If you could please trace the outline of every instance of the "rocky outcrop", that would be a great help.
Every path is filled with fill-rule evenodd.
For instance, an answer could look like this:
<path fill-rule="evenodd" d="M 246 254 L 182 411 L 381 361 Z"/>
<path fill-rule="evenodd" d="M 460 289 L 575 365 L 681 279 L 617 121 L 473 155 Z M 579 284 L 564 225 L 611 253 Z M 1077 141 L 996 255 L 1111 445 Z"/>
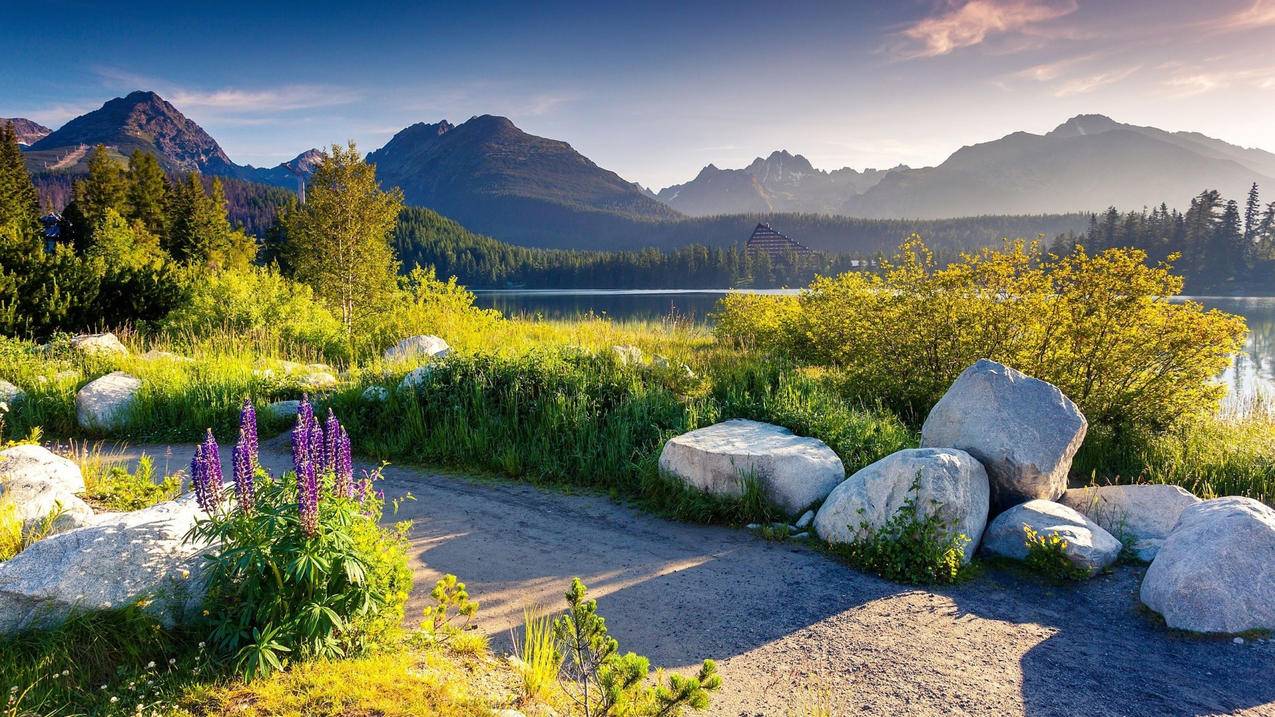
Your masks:
<path fill-rule="evenodd" d="M 384 359 L 388 361 L 401 361 L 411 359 L 431 359 L 444 357 L 451 353 L 452 349 L 443 338 L 431 335 L 418 335 L 403 339 L 385 350 Z"/>
<path fill-rule="evenodd" d="M 1110 565 L 1118 558 L 1122 548 L 1121 543 L 1104 529 L 1076 511 L 1058 503 L 1042 500 L 1032 500 L 1013 507 L 997 516 L 984 532 L 983 549 L 988 554 L 1023 561 L 1028 555 L 1026 525 L 1042 537 L 1057 535 L 1066 541 L 1065 553 L 1072 563 L 1093 573 Z"/>
<path fill-rule="evenodd" d="M 1183 510 L 1202 501 L 1181 487 L 1170 485 L 1114 485 L 1066 490 L 1059 502 L 1080 512 L 1128 545 L 1141 561 L 1150 562 L 1172 530 Z"/>
<path fill-rule="evenodd" d="M 966 452 L 954 449 L 921 448 L 899 451 L 858 471 L 835 488 L 818 511 L 813 524 L 816 535 L 830 543 L 849 543 L 871 531 L 880 530 L 911 499 L 915 501 L 918 517 L 939 516 L 951 537 L 961 534 L 969 539 L 965 546 L 964 562 L 969 562 L 975 554 L 986 525 L 989 503 L 989 482 L 985 469 Z"/>
<path fill-rule="evenodd" d="M 786 513 L 794 515 L 822 501 L 845 477 L 842 461 L 827 445 L 815 438 L 799 437 L 782 427 L 748 420 L 736 420 L 720 423 L 672 438 L 665 444 L 659 460 L 660 470 L 695 488 L 715 495 L 737 497 L 743 494 L 747 481 L 756 480 L 767 498 Z"/>
<path fill-rule="evenodd" d="M 100 516 L 93 524 L 38 541 L 9 561 L 0 563 L 0 633 L 10 633 L 30 627 L 46 627 L 55 625 L 77 610 L 120 608 L 147 599 L 147 610 L 170 626 L 193 612 L 202 598 L 203 545 L 186 543 L 184 537 L 201 514 L 193 497 L 189 495 L 136 512 Z"/>
<path fill-rule="evenodd" d="M 1275 630 L 1275 510 L 1253 499 L 1241 497 L 1227 497 L 1200 502 L 1185 509 L 1144 576 L 1139 596 L 1146 606 L 1163 616 L 1170 628 L 1206 633 L 1236 633 L 1252 630 Z"/>
<path fill-rule="evenodd" d="M 1071 461 L 1086 435 L 1087 421 L 1075 404 L 1052 385 L 990 360 L 982 359 L 964 371 L 930 412 L 922 428 L 922 446 L 956 448 L 967 452 L 984 465 L 990 480 L 993 512 L 1033 499 L 1055 500 L 1065 492 Z"/>
<path fill-rule="evenodd" d="M 85 486 L 80 469 L 74 462 L 37 445 L 22 445 L 0 451 L 0 502 L 13 505 L 25 529 L 29 530 L 41 524 L 51 515 L 58 515 L 50 527 L 54 533 L 76 528 L 88 523 L 93 518 L 93 511 L 77 494 L 84 491 Z"/>
<path fill-rule="evenodd" d="M 125 356 L 129 354 L 128 350 L 113 333 L 77 335 L 71 339 L 71 344 L 74 349 L 86 354 L 109 355 L 118 355 Z"/>
<path fill-rule="evenodd" d="M 77 420 L 80 427 L 91 431 L 108 432 L 122 428 L 127 420 L 129 411 L 142 385 L 141 380 L 122 371 L 117 371 L 98 378 L 81 388 L 76 397 Z"/>

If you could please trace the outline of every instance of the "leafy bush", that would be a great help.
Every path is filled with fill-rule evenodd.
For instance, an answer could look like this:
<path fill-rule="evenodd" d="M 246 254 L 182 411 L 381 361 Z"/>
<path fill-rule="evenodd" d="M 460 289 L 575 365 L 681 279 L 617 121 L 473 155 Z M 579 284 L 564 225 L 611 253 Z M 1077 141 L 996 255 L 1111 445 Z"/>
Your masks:
<path fill-rule="evenodd" d="M 152 458 L 142 454 L 135 471 L 131 473 L 123 466 L 112 466 L 103 474 L 91 477 L 86 475 L 85 499 L 98 509 L 121 512 L 139 510 L 161 502 L 175 499 L 181 493 L 182 483 L 180 475 L 172 475 L 157 479 Z"/>
<path fill-rule="evenodd" d="M 1111 249 L 1090 257 L 1081 247 L 1067 256 L 1043 256 L 1037 246 L 1015 241 L 1003 250 L 986 249 L 941 268 L 917 237 L 911 238 L 892 262 L 883 263 L 884 276 L 859 273 L 816 279 L 799 299 L 800 310 L 785 331 L 774 327 L 775 317 L 790 314 L 760 301 L 726 303 L 723 308 L 721 336 L 759 341 L 768 337 L 781 343 L 762 347 L 792 351 L 802 361 L 839 368 L 852 395 L 880 399 L 909 416 L 922 416 L 964 368 L 980 358 L 992 358 L 1059 386 L 1099 426 L 1162 430 L 1181 419 L 1214 410 L 1225 388 L 1212 381 L 1243 343 L 1244 320 L 1191 302 L 1169 303 L 1183 285 L 1166 264 L 1148 266 L 1142 251 Z"/>
<path fill-rule="evenodd" d="M 855 541 L 833 547 L 833 552 L 839 554 L 855 566 L 894 581 L 913 584 L 954 583 L 961 574 L 964 552 L 971 539 L 964 534 L 952 532 L 936 511 L 922 511 L 918 504 L 919 478 L 913 482 L 910 495 L 895 514 L 880 529 L 874 529 L 865 521 L 861 523 Z"/>
<path fill-rule="evenodd" d="M 383 506 L 367 478 L 356 486 L 349 457 L 349 439 L 333 416 L 320 426 L 307 402 L 303 406 L 293 433 L 294 472 L 275 480 L 257 466 L 255 424 L 247 410 L 234 458 L 235 508 L 225 508 L 217 447 L 211 437 L 197 449 L 191 477 L 201 504 L 212 516 L 193 528 L 191 538 L 215 541 L 222 546 L 210 559 L 210 580 L 206 608 L 211 624 L 213 645 L 234 661 L 236 671 L 248 679 L 280 669 L 291 659 L 328 658 L 356 655 L 386 641 L 402 618 L 411 575 L 406 563 L 404 529 L 385 531 L 378 526 Z"/>
<path fill-rule="evenodd" d="M 405 337 L 423 334 L 445 336 L 454 346 L 481 345 L 487 343 L 487 334 L 503 320 L 498 311 L 476 308 L 474 295 L 458 283 L 454 277 L 444 281 L 438 279 L 433 268 L 424 269 L 417 267 L 405 276 L 399 277 L 399 289 L 388 296 L 388 305 L 366 320 L 359 333 L 359 344 L 362 354 L 379 354 L 386 347 Z"/>
<path fill-rule="evenodd" d="M 1067 552 L 1068 542 L 1055 531 L 1045 536 L 1025 523 L 1023 527 L 1028 553 L 1024 563 L 1029 569 L 1049 579 L 1057 581 L 1073 581 L 1087 579 L 1092 572 L 1086 567 L 1071 560 Z"/>
<path fill-rule="evenodd" d="M 721 679 L 712 660 L 705 660 L 696 676 L 692 678 L 674 674 L 668 676 L 666 684 L 659 674 L 656 686 L 646 684 L 650 670 L 647 658 L 631 653 L 620 654 L 617 640 L 609 636 L 604 619 L 597 613 L 597 601 L 587 598 L 585 585 L 575 577 L 566 597 L 569 610 L 554 622 L 554 633 L 559 652 L 565 656 L 563 689 L 585 717 L 605 717 L 615 715 L 662 717 L 682 714 L 684 709 L 705 710 L 709 705 L 709 694 L 720 687 Z"/>
<path fill-rule="evenodd" d="M 317 301 L 309 287 L 289 280 L 271 267 L 250 267 L 246 269 L 215 272 L 200 268 L 190 282 L 190 295 L 187 301 L 167 315 L 160 323 L 161 330 L 170 335 L 198 334 L 220 331 L 259 336 L 276 336 L 287 342 L 305 345 L 326 354 L 339 355 L 344 349 L 343 332 L 339 321 Z"/>

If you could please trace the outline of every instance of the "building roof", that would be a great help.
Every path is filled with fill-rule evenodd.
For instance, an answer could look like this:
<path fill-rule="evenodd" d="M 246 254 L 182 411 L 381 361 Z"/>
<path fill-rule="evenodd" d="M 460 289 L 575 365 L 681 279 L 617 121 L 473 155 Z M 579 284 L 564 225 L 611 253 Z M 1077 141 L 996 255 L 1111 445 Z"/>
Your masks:
<path fill-rule="evenodd" d="M 759 223 L 746 243 L 746 250 L 755 253 L 763 253 L 772 257 L 781 256 L 788 253 L 793 253 L 799 255 L 808 255 L 814 253 L 811 249 L 800 243 L 775 230 L 767 223 Z"/>

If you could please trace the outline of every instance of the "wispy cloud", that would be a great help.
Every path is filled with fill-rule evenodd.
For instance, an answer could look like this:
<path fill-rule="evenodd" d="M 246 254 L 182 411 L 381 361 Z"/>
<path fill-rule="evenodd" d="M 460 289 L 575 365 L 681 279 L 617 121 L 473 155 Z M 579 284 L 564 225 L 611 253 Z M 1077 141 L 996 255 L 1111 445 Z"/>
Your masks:
<path fill-rule="evenodd" d="M 1133 75 L 1141 69 L 1141 64 L 1131 67 L 1103 72 L 1072 78 L 1062 83 L 1054 92 L 1055 97 L 1064 97 L 1091 92 L 1101 87 L 1117 83 Z"/>
<path fill-rule="evenodd" d="M 1270 67 L 1238 69 L 1230 70 L 1223 69 L 1207 71 L 1183 71 L 1171 76 L 1161 84 L 1168 95 L 1177 98 L 1189 97 L 1238 86 L 1245 86 L 1261 90 L 1275 90 L 1275 66 Z"/>
<path fill-rule="evenodd" d="M 1207 23 L 1213 30 L 1228 31 L 1239 31 L 1270 27 L 1275 27 L 1275 0 L 1253 0 L 1249 5 Z"/>
<path fill-rule="evenodd" d="M 248 89 L 228 87 L 212 89 L 192 88 L 159 78 L 133 73 L 119 68 L 98 66 L 92 69 L 106 85 L 118 89 L 148 89 L 156 91 L 180 110 L 194 109 L 223 113 L 250 113 L 260 115 L 349 104 L 360 99 L 361 94 L 351 89 L 333 86 L 310 84 L 295 84 L 264 88 Z"/>
<path fill-rule="evenodd" d="M 1076 11 L 1078 7 L 1076 0 L 1049 1 L 1045 0 L 970 0 L 963 2 L 948 0 L 939 10 L 899 32 L 902 41 L 895 49 L 896 54 L 905 58 L 924 58 L 945 55 L 962 48 L 978 45 L 995 35 L 1029 32 L 1037 25 L 1066 16 Z"/>
<path fill-rule="evenodd" d="M 534 116 L 541 116 L 551 113 L 559 107 L 576 99 L 575 95 L 565 94 L 542 94 L 531 97 L 520 109 L 518 114 Z"/>

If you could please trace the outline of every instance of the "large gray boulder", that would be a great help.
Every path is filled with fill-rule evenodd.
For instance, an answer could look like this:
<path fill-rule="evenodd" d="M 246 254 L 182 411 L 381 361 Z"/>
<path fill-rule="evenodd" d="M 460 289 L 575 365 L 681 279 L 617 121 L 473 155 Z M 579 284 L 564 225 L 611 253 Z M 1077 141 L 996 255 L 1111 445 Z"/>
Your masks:
<path fill-rule="evenodd" d="M 1072 563 L 1093 573 L 1110 565 L 1118 558 L 1123 545 L 1104 529 L 1076 511 L 1058 503 L 1042 500 L 1032 500 L 1013 507 L 997 516 L 986 529 L 983 539 L 983 551 L 989 554 L 1023 561 L 1028 555 L 1027 538 L 1024 526 L 1028 526 L 1042 537 L 1057 535 L 1067 541 L 1066 554 Z"/>
<path fill-rule="evenodd" d="M 49 528 L 54 533 L 73 529 L 91 522 L 94 511 L 76 494 L 84 491 L 85 486 L 80 469 L 74 462 L 37 445 L 22 445 L 0 451 L 0 504 L 12 505 L 25 530 L 31 530 L 40 525 L 51 515 L 56 513 L 57 517 Z"/>
<path fill-rule="evenodd" d="M 385 350 L 384 359 L 388 361 L 398 361 L 424 358 L 431 359 L 444 357 L 451 353 L 452 349 L 443 338 L 431 335 L 418 335 L 403 339 Z"/>
<path fill-rule="evenodd" d="M 192 495 L 134 512 L 101 516 L 94 524 L 40 540 L 9 561 L 0 563 L 0 635 L 32 627 L 49 627 L 57 624 L 76 611 L 117 608 L 148 600 L 147 610 L 168 625 L 174 624 L 198 610 L 204 588 L 202 574 L 206 545 L 185 543 L 184 537 L 201 514 Z"/>
<path fill-rule="evenodd" d="M 989 482 L 985 469 L 966 452 L 954 449 L 921 448 L 899 451 L 861 469 L 836 487 L 824 502 L 813 520 L 814 531 L 828 543 L 849 543 L 864 535 L 863 525 L 874 531 L 881 529 L 899 510 L 910 497 L 915 499 L 919 517 L 939 515 L 951 537 L 961 533 L 970 539 L 965 548 L 964 562 L 969 562 L 975 554 L 986 524 L 989 507 Z"/>
<path fill-rule="evenodd" d="M 1116 485 L 1070 489 L 1058 501 L 1085 515 L 1131 547 L 1140 560 L 1150 562 L 1172 530 L 1183 510 L 1202 501 L 1177 485 Z"/>
<path fill-rule="evenodd" d="M 961 374 L 931 411 L 923 424 L 921 446 L 926 447 L 947 447 L 965 450 L 985 466 L 990 480 L 993 512 L 1033 499 L 1054 500 L 1065 492 L 1071 461 L 1086 435 L 1087 421 L 1076 405 L 1054 386 L 993 361 L 981 359 Z"/>
<path fill-rule="evenodd" d="M 10 406 L 23 398 L 24 392 L 13 384 L 0 378 L 0 403 L 10 404 Z"/>
<path fill-rule="evenodd" d="M 678 478 L 694 488 L 716 495 L 734 497 L 742 496 L 747 480 L 756 479 L 767 499 L 789 514 L 795 515 L 820 502 L 845 478 L 844 466 L 837 454 L 819 439 L 795 436 L 787 428 L 754 421 L 736 419 L 716 424 L 672 438 L 664 446 L 659 461 L 661 471 Z"/>
<path fill-rule="evenodd" d="M 74 349 L 86 354 L 127 356 L 129 351 L 112 332 L 97 334 L 85 334 L 72 337 L 71 344 Z"/>
<path fill-rule="evenodd" d="M 110 431 L 122 428 L 127 420 L 129 411 L 142 385 L 141 380 L 122 371 L 116 371 L 98 378 L 81 388 L 76 397 L 77 420 L 81 428 L 92 431 Z"/>
<path fill-rule="evenodd" d="M 1241 497 L 1225 497 L 1201 502 L 1186 508 L 1145 574 L 1140 593 L 1142 602 L 1163 617 L 1170 628 L 1206 633 L 1237 633 L 1252 630 L 1275 630 L 1275 510 L 1253 499 Z"/>

